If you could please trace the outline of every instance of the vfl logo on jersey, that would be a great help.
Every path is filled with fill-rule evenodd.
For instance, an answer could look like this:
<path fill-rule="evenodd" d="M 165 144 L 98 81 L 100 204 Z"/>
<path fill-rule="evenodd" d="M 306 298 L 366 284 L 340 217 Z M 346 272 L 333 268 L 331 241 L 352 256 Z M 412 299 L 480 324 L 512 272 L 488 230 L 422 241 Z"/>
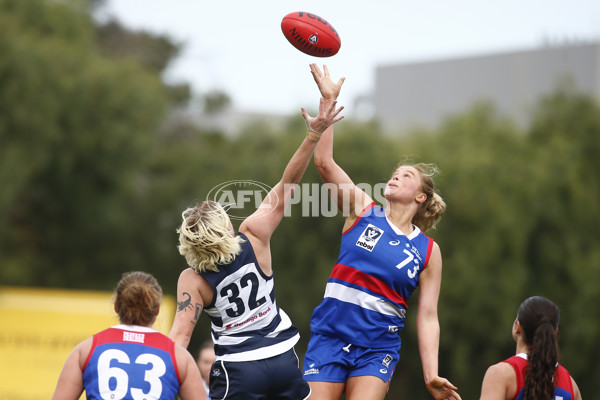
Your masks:
<path fill-rule="evenodd" d="M 377 227 L 371 224 L 369 224 L 362 233 L 357 242 L 356 241 L 356 246 L 361 247 L 371 252 L 381 237 L 384 231 Z"/>

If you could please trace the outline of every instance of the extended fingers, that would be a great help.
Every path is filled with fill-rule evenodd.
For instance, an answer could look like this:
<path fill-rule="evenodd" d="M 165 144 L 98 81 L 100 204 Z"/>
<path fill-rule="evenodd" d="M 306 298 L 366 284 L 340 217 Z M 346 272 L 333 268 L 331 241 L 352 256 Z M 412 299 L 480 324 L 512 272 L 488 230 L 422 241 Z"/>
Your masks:
<path fill-rule="evenodd" d="M 339 116 L 333 119 L 332 123 L 335 123 L 343 119 L 345 117 L 342 115 L 340 116 Z"/>
<path fill-rule="evenodd" d="M 334 122 L 336 122 L 341 119 L 343 118 L 343 116 L 339 116 L 338 118 L 338 114 L 344 109 L 344 106 L 340 106 L 337 110 L 333 111 L 330 115 L 334 118 Z"/>
<path fill-rule="evenodd" d="M 326 99 L 323 97 L 321 97 L 320 104 L 323 104 L 327 106 L 327 109 L 326 109 L 328 112 L 333 109 L 335 109 L 336 103 L 337 105 L 337 100 Z"/>
<path fill-rule="evenodd" d="M 310 128 L 310 122 L 311 122 L 313 118 L 309 115 L 305 109 L 305 108 L 302 107 L 301 109 L 302 113 L 302 117 L 303 117 L 306 123 L 308 128 Z"/>
<path fill-rule="evenodd" d="M 315 79 L 315 80 L 319 80 L 322 78 L 322 74 L 317 64 L 313 63 L 311 64 L 310 65 L 310 69 L 312 74 Z"/>
<path fill-rule="evenodd" d="M 340 107 L 336 109 L 334 108 L 335 104 L 335 101 L 334 104 L 331 104 L 327 111 L 326 115 L 326 119 L 331 121 L 332 124 L 335 123 L 344 118 L 344 116 L 339 114 L 344 108 L 344 106 L 340 106 Z"/>
<path fill-rule="evenodd" d="M 323 112 L 326 116 L 330 115 L 334 116 L 338 114 L 343 108 L 342 106 L 340 109 L 336 110 L 336 106 L 337 102 L 336 100 L 327 100 L 322 97 L 320 99 L 320 113 Z"/>

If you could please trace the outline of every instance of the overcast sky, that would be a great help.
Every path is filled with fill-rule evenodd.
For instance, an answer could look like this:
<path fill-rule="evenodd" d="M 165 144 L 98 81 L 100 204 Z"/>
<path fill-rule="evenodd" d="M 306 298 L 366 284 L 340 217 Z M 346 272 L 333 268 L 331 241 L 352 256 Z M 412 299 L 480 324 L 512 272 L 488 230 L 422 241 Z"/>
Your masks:
<path fill-rule="evenodd" d="M 366 0 L 303 0 L 223 1 L 181 0 L 108 0 L 105 12 L 116 17 L 129 28 L 147 30 L 166 35 L 184 46 L 183 52 L 168 70 L 166 79 L 190 82 L 194 92 L 200 94 L 216 89 L 226 92 L 232 99 L 235 107 L 241 110 L 273 113 L 295 113 L 302 106 L 314 108 L 318 103 L 318 92 L 310 74 L 308 63 L 328 64 L 334 80 L 344 75 L 346 79 L 339 102 L 347 107 L 346 115 L 352 115 L 352 100 L 373 90 L 376 66 L 531 49 L 546 45 L 581 41 L 600 40 L 600 0 L 450 0 L 444 1 Z M 296 50 L 283 36 L 280 25 L 282 17 L 293 11 L 310 11 L 326 19 L 340 34 L 342 45 L 338 54 L 328 58 L 311 57 Z"/>

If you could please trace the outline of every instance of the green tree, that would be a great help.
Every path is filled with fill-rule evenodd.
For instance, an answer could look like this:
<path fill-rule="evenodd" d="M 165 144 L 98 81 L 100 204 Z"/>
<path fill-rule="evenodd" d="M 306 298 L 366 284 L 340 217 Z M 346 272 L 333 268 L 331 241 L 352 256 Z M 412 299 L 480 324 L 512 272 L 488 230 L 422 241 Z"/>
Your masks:
<path fill-rule="evenodd" d="M 561 346 L 565 364 L 582 388 L 588 387 L 587 394 L 592 391 L 594 379 L 598 376 L 598 371 L 590 361 L 600 355 L 594 340 L 600 333 L 600 312 L 596 305 L 600 300 L 600 294 L 595 286 L 600 276 L 600 231 L 598 227 L 600 212 L 597 202 L 600 191 L 598 158 L 600 154 L 600 106 L 589 97 L 576 92 L 571 86 L 565 84 L 553 95 L 543 99 L 536 111 L 529 138 L 534 182 L 535 188 L 531 209 L 535 217 L 535 223 L 527 247 L 526 260 L 531 269 L 527 285 L 555 300 L 561 307 Z"/>
<path fill-rule="evenodd" d="M 111 287 L 123 268 L 143 266 L 130 261 L 128 239 L 135 237 L 136 223 L 124 218 L 138 197 L 139 169 L 167 109 L 168 99 L 157 71 L 149 71 L 133 61 L 110 59 L 103 55 L 95 40 L 95 27 L 84 2 L 74 1 L 59 2 L 38 0 L 26 1 L 0 0 L 0 50 L 3 56 L 0 62 L 0 94 L 0 158 L 4 161 L 0 178 L 3 188 L 0 198 L 0 249 L 3 261 L 0 278 L 4 283 L 85 287 Z M 97 275 L 91 271 L 106 271 Z"/>
<path fill-rule="evenodd" d="M 597 246 L 600 233 L 594 226 L 600 211 L 594 204 L 598 191 L 597 175 L 598 137 L 600 133 L 598 105 L 589 98 L 564 88 L 539 102 L 531 127 L 522 131 L 497 115 L 491 105 L 479 104 L 467 113 L 450 118 L 438 132 L 422 132 L 411 140 L 408 152 L 437 163 L 443 173 L 438 178 L 438 186 L 449 207 L 436 231 L 429 232 L 440 244 L 444 260 L 444 274 L 439 308 L 442 331 L 440 354 L 440 372 L 460 387 L 463 398 L 478 398 L 482 378 L 488 366 L 513 354 L 515 345 L 510 336 L 510 329 L 520 302 L 531 295 L 543 295 L 552 299 L 562 307 L 561 344 L 565 364 L 577 379 L 581 388 L 592 387 L 592 377 L 598 372 L 588 363 L 597 351 L 591 343 L 598 334 L 598 313 L 593 305 L 600 300 L 594 283 L 600 271 Z M 415 365 L 419 365 L 415 331 L 407 329 L 403 337 L 404 361 L 398 370 L 403 388 L 398 393 L 410 393 L 409 398 L 427 398 L 424 389 L 413 393 Z M 415 316 L 414 309 L 409 315 L 409 320 Z"/>

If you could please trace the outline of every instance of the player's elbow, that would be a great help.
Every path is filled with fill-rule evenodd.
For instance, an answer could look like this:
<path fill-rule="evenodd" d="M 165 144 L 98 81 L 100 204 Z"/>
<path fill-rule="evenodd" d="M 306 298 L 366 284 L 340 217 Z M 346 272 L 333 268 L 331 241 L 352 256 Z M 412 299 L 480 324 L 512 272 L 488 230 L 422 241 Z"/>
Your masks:
<path fill-rule="evenodd" d="M 176 343 L 187 349 L 188 346 L 191 339 L 191 334 L 189 334 L 180 330 L 179 330 L 174 327 L 170 332 L 168 337 Z"/>
<path fill-rule="evenodd" d="M 429 307 L 425 306 L 417 311 L 417 320 L 419 324 L 432 325 L 439 325 L 439 321 L 438 317 L 437 308 L 435 307 Z"/>
<path fill-rule="evenodd" d="M 332 171 L 335 165 L 335 163 L 333 159 L 325 157 L 321 157 L 319 156 L 315 153 L 314 161 L 315 165 L 321 176 L 327 176 L 329 173 L 329 171 Z"/>

